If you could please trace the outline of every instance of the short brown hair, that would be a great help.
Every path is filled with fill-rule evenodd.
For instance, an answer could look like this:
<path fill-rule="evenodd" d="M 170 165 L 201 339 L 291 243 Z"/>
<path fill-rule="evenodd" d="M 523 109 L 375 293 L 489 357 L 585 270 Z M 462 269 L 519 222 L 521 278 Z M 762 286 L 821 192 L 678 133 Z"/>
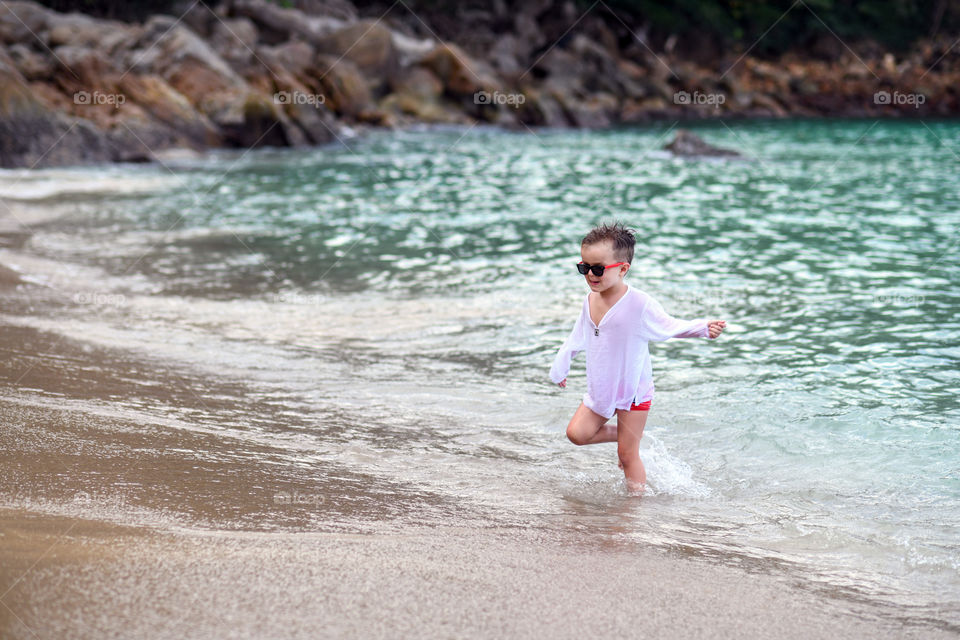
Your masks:
<path fill-rule="evenodd" d="M 581 247 L 594 244 L 608 240 L 612 242 L 614 255 L 618 261 L 632 263 L 634 253 L 635 239 L 632 230 L 627 228 L 619 221 L 612 224 L 603 224 L 592 229 L 582 240 Z"/>

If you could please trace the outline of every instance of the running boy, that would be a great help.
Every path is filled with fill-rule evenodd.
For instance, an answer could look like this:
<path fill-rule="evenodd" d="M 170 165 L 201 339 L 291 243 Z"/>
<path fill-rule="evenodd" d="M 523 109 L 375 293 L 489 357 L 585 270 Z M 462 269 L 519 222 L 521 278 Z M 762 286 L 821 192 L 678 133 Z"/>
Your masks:
<path fill-rule="evenodd" d="M 555 357 L 550 373 L 551 380 L 565 388 L 572 358 L 581 351 L 586 351 L 587 391 L 567 427 L 566 436 L 577 445 L 617 441 L 619 459 L 629 492 L 642 492 L 646 483 L 645 469 L 639 456 L 639 445 L 654 392 L 648 342 L 687 337 L 717 337 L 725 330 L 726 321 L 701 319 L 686 321 L 671 317 L 652 296 L 623 282 L 633 258 L 635 241 L 633 234 L 619 222 L 594 228 L 583 239 L 581 245 L 581 262 L 577 264 L 578 271 L 585 276 L 590 288 L 573 329 Z M 616 425 L 606 423 L 615 413 L 617 417 Z"/>

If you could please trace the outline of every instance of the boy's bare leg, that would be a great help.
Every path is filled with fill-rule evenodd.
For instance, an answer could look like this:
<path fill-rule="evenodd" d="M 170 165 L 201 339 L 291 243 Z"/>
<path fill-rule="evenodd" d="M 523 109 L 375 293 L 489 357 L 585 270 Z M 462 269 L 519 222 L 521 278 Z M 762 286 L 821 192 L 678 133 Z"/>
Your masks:
<path fill-rule="evenodd" d="M 639 446 L 649 411 L 631 410 L 617 410 L 618 454 L 620 465 L 624 472 L 628 491 L 632 493 L 642 493 L 646 484 L 646 476 L 645 469 L 639 455 Z"/>
<path fill-rule="evenodd" d="M 568 439 L 575 444 L 582 445 L 606 442 L 618 442 L 617 432 L 619 428 L 614 424 L 606 424 L 606 418 L 596 413 L 581 403 L 568 425 L 566 432 Z"/>

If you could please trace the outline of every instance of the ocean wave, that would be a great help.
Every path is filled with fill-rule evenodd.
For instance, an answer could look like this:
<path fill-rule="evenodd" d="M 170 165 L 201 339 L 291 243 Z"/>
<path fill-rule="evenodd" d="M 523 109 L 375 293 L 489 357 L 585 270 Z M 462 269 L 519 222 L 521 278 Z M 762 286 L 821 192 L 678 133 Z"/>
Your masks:
<path fill-rule="evenodd" d="M 64 199 L 71 196 L 84 195 L 118 195 L 165 191 L 182 187 L 185 180 L 173 174 L 159 175 L 155 173 L 138 175 L 127 167 L 122 174 L 115 167 L 105 171 L 69 169 L 31 170 L 0 170 L 0 198 L 25 202 L 39 202 Z"/>

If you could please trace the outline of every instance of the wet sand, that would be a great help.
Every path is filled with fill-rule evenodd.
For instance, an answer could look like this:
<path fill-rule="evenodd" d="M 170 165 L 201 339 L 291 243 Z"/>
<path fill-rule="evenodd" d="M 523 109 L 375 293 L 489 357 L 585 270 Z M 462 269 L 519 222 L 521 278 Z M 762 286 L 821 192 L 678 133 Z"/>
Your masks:
<path fill-rule="evenodd" d="M 167 532 L 4 509 L 0 513 L 0 594 L 0 635 L 5 638 L 86 638 L 449 637 L 588 637 L 731 638 L 753 637 L 812 638 L 955 638 L 955 634 L 889 619 L 881 608 L 823 598 L 775 578 L 665 552 L 633 547 L 589 548 L 540 540 L 520 530 L 498 529 L 413 528 L 391 534 L 219 532 Z"/>

